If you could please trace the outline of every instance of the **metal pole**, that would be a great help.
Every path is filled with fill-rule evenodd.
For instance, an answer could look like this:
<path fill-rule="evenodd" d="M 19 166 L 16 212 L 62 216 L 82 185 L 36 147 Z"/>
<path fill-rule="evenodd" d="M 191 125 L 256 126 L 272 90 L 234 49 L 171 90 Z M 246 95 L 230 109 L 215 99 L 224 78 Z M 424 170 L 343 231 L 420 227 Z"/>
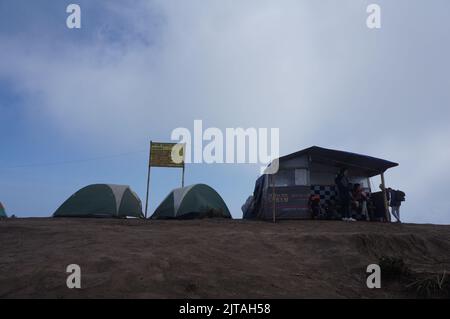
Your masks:
<path fill-rule="evenodd" d="M 182 170 L 182 187 L 184 187 L 185 175 L 185 148 L 186 144 L 184 143 L 183 142 L 182 153 L 183 157 L 182 159 L 183 163 Z"/>
<path fill-rule="evenodd" d="M 148 206 L 149 198 L 149 194 L 150 178 L 151 160 L 151 153 L 152 141 L 150 141 L 149 159 L 148 164 L 148 168 L 147 185 L 146 197 L 145 214 L 145 218 L 147 218 Z"/>
<path fill-rule="evenodd" d="M 276 221 L 276 201 L 275 184 L 275 174 L 271 174 L 272 184 L 272 193 L 273 215 L 273 223 L 277 222 Z"/>
<path fill-rule="evenodd" d="M 183 161 L 182 174 L 182 189 L 184 186 L 184 181 L 185 169 L 185 165 Z"/>
<path fill-rule="evenodd" d="M 381 173 L 381 180 L 383 195 L 383 200 L 384 204 L 386 221 L 390 221 L 390 215 L 387 198 L 386 190 L 384 173 Z"/>

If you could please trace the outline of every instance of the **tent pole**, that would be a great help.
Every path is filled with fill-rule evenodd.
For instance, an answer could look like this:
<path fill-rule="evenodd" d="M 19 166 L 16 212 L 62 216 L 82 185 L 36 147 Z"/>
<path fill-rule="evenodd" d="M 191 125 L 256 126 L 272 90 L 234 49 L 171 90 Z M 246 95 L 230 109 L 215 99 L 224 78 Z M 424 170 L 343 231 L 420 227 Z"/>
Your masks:
<path fill-rule="evenodd" d="M 149 192 L 150 178 L 151 160 L 151 153 L 152 141 L 150 141 L 149 159 L 148 166 L 147 186 L 146 195 L 145 215 L 146 220 L 147 218 L 148 206 L 149 196 Z"/>
<path fill-rule="evenodd" d="M 275 184 L 275 174 L 271 174 L 272 184 L 272 205 L 273 223 L 277 222 L 276 221 L 276 201 Z"/>
<path fill-rule="evenodd" d="M 383 200 L 384 204 L 386 221 L 390 221 L 390 214 L 388 205 L 386 189 L 384 173 L 381 173 L 381 180 L 383 195 Z"/>

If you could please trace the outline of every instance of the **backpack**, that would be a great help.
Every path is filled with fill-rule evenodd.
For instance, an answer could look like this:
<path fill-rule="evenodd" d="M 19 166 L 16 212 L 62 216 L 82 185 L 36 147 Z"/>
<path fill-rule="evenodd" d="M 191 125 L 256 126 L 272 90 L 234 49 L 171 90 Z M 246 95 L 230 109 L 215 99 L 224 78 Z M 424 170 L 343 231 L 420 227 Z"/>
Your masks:
<path fill-rule="evenodd" d="M 406 194 L 402 191 L 398 190 L 395 192 L 395 196 L 397 200 L 397 201 L 402 202 L 400 201 L 405 201 L 405 198 Z"/>

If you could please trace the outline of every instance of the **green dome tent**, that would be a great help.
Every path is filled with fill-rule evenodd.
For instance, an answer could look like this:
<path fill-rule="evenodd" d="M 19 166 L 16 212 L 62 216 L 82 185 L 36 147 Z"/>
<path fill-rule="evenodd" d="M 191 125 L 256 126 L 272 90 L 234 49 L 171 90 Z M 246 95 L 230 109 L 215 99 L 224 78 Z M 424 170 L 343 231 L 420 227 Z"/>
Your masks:
<path fill-rule="evenodd" d="M 138 196 L 131 190 L 129 186 L 104 184 L 93 184 L 85 187 L 76 192 L 59 207 L 53 215 L 53 217 L 118 217 L 122 218 L 127 217 L 132 217 L 143 218 L 142 205 Z"/>
<path fill-rule="evenodd" d="M 4 207 L 0 201 L 0 218 L 7 218 L 7 215 Z"/>
<path fill-rule="evenodd" d="M 210 217 L 214 217 L 231 218 L 231 215 L 225 203 L 219 194 L 214 189 L 207 185 L 203 184 L 195 184 L 183 188 L 179 188 L 172 191 L 170 193 L 157 208 L 151 218 L 154 219 L 192 219 Z"/>

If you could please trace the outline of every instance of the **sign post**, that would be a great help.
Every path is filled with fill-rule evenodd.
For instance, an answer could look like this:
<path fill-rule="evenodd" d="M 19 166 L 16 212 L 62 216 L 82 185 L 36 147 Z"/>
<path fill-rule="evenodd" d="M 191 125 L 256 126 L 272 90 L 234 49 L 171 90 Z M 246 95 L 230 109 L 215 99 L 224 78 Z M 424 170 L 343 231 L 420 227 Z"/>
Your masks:
<path fill-rule="evenodd" d="M 147 188 L 146 195 L 145 216 L 146 219 L 147 217 L 149 198 L 150 179 L 150 175 L 151 167 L 159 167 L 178 168 L 182 168 L 182 187 L 184 187 L 185 159 L 185 144 L 175 143 L 163 143 L 150 141 L 149 161 L 148 165 Z"/>
<path fill-rule="evenodd" d="M 151 151 L 152 141 L 150 141 L 149 162 L 148 160 L 148 171 L 147 182 L 146 197 L 145 214 L 145 220 L 147 217 L 148 206 L 149 192 L 150 178 L 151 160 Z"/>

